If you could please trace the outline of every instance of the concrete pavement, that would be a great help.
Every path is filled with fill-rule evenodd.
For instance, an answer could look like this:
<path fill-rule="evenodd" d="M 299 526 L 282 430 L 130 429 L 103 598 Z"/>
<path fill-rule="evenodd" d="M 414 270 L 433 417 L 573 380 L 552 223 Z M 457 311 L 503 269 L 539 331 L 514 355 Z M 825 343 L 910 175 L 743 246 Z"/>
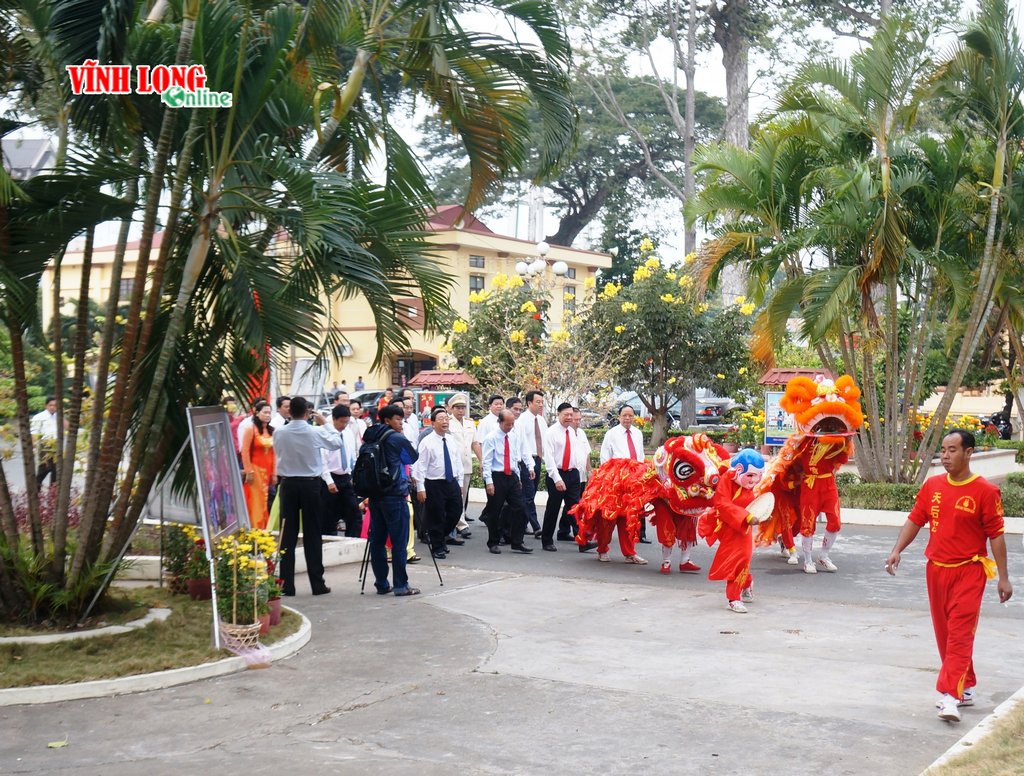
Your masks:
<path fill-rule="evenodd" d="M 562 542 L 557 553 L 546 553 L 489 555 L 479 523 L 474 537 L 440 564 L 445 584 L 441 588 L 428 558 L 410 570 L 423 595 L 407 599 L 358 593 L 356 565 L 328 570 L 331 596 L 312 598 L 303 582 L 292 604 L 313 620 L 313 640 L 296 656 L 270 668 L 139 695 L 0 709 L 0 773 L 155 774 L 228 770 L 261 774 L 614 774 L 917 774 L 1024 683 L 1024 555 L 1018 538 L 1011 540 L 1011 573 L 1019 597 L 1003 608 L 989 585 L 976 646 L 979 700 L 957 727 L 936 720 L 932 703 L 938 661 L 927 611 L 923 575 L 923 537 L 907 551 L 900 575 L 893 580 L 881 570 L 896 529 L 849 526 L 833 554 L 841 572 L 808 576 L 761 550 L 754 560 L 756 601 L 745 616 L 726 611 L 722 584 L 697 576 L 658 574 L 659 546 L 640 546 L 651 565 L 639 568 L 622 563 L 615 548 L 609 565 Z M 713 551 L 704 547 L 695 558 L 705 569 Z M 66 737 L 69 745 L 58 750 L 45 745 Z"/>

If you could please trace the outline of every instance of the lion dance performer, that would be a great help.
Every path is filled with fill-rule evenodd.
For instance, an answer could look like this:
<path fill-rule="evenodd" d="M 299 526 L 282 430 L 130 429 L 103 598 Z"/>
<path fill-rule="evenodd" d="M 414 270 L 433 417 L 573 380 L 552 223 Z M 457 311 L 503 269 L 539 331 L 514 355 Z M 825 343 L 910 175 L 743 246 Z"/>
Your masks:
<path fill-rule="evenodd" d="M 651 523 L 656 526 L 663 551 L 662 573 L 670 573 L 672 549 L 677 540 L 683 553 L 680 563 L 680 572 L 697 573 L 701 569 L 689 560 L 690 549 L 696 544 L 696 519 L 708 506 L 721 472 L 725 469 L 729 454 L 702 433 L 690 437 L 674 437 L 656 451 L 653 464 L 629 459 L 612 459 L 603 464 L 592 477 L 580 501 L 572 511 L 579 524 L 578 543 L 588 542 L 594 537 L 610 539 L 612 526 L 618 525 L 620 538 L 625 527 L 626 546 L 634 547 L 639 534 L 641 518 L 653 511 Z M 607 541 L 602 552 L 607 554 Z"/>
<path fill-rule="evenodd" d="M 791 379 L 780 402 L 781 407 L 795 417 L 797 430 L 786 442 L 755 489 L 755 495 L 770 491 L 775 495 L 776 504 L 772 519 L 762 524 L 756 540 L 760 546 L 771 544 L 781 535 L 785 551 L 795 552 L 791 536 L 800 535 L 804 572 L 811 574 L 821 571 L 834 572 L 838 569 L 829 556 L 841 528 L 839 495 L 834 475 L 852 454 L 852 437 L 863 423 L 859 389 L 848 374 L 834 381 L 819 374 L 814 380 L 802 376 Z M 817 560 L 812 555 L 817 518 L 822 512 L 826 517 L 826 528 Z"/>
<path fill-rule="evenodd" d="M 755 499 L 753 488 L 763 477 L 766 462 L 761 454 L 746 448 L 734 455 L 729 463 L 729 468 L 719 481 L 712 499 L 711 506 L 698 520 L 698 531 L 711 547 L 717 540 L 719 547 L 708 573 L 709 580 L 726 580 L 725 592 L 729 610 L 738 613 L 747 613 L 745 604 L 753 600 L 752 581 L 750 564 L 753 553 L 753 536 L 750 527 L 761 519 L 747 510 Z M 768 495 L 761 498 L 772 498 Z"/>

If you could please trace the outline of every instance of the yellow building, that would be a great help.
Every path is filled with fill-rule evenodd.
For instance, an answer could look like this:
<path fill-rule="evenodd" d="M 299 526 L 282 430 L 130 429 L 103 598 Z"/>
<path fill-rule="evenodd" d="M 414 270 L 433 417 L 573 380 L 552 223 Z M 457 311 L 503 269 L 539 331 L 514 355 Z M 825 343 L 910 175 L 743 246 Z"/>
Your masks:
<path fill-rule="evenodd" d="M 427 225 L 442 266 L 454 279 L 449 303 L 460 316 L 469 316 L 469 293 L 489 288 L 496 274 L 516 275 L 516 264 L 534 264 L 534 270 L 545 268 L 534 276 L 552 285 L 551 320 L 560 321 L 568 304 L 565 296 L 582 295 L 585 280 L 612 263 L 609 254 L 535 243 L 497 234 L 459 206 L 440 207 Z M 376 327 L 368 305 L 362 297 L 345 300 L 335 299 L 331 317 L 350 345 L 327 369 L 325 388 L 344 380 L 351 391 L 360 376 L 368 389 L 404 384 L 420 370 L 437 368 L 443 336 L 424 336 L 422 300 L 414 297 L 398 299 L 400 317 L 410 326 L 410 351 L 389 355 L 378 370 L 369 369 L 376 353 Z M 94 248 L 89 297 L 104 306 L 109 296 L 114 245 Z M 83 246 L 78 241 L 65 254 L 61 267 L 61 299 L 67 304 L 79 297 Z M 126 302 L 131 293 L 139 242 L 130 242 L 126 250 L 120 298 Z M 48 267 L 41 280 L 43 323 L 51 320 L 53 303 L 53 269 Z M 280 389 L 287 392 L 296 359 L 305 355 L 293 347 L 286 353 L 279 353 L 285 362 L 279 376 Z M 154 250 L 160 247 L 162 232 L 154 237 Z M 73 308 L 65 307 L 64 314 L 73 314 Z M 554 269 L 565 270 L 560 276 Z"/>
<path fill-rule="evenodd" d="M 433 233 L 429 240 L 436 246 L 443 267 L 454 279 L 450 299 L 451 307 L 462 317 L 468 317 L 470 307 L 469 296 L 471 292 L 490 288 L 495 274 L 516 275 L 516 264 L 536 262 L 541 256 L 536 243 L 495 233 L 472 215 L 466 215 L 460 205 L 440 207 L 427 226 Z M 369 306 L 362 298 L 334 302 L 334 320 L 342 322 L 337 328 L 350 343 L 351 352 L 329 368 L 327 386 L 344 380 L 351 391 L 360 375 L 368 389 L 402 385 L 421 370 L 437 368 L 443 336 L 424 336 L 422 324 L 422 301 L 416 298 L 399 299 L 400 315 L 411 327 L 409 351 L 391 355 L 376 372 L 370 369 L 376 350 L 376 332 Z M 595 277 L 597 270 L 611 267 L 611 256 L 607 254 L 553 245 L 547 246 L 543 261 L 547 267 L 539 277 L 552 284 L 550 320 L 561 321 L 565 309 L 565 296 L 582 295 L 585 279 Z M 553 271 L 558 262 L 564 262 L 566 272 L 560 276 Z"/>

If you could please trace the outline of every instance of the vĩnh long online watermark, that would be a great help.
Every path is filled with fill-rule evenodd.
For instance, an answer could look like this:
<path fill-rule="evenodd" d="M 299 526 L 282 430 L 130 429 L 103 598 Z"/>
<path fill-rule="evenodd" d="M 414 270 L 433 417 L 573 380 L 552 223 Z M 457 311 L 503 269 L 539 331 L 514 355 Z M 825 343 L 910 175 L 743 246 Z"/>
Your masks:
<path fill-rule="evenodd" d="M 135 65 L 135 93 L 140 95 L 159 94 L 163 103 L 172 108 L 223 108 L 233 106 L 233 95 L 229 92 L 212 91 L 206 87 L 207 79 L 204 65 L 161 65 Z M 87 60 L 81 65 L 65 66 L 70 79 L 72 92 L 76 95 L 116 95 L 133 93 L 131 65 L 100 65 L 97 60 Z"/>

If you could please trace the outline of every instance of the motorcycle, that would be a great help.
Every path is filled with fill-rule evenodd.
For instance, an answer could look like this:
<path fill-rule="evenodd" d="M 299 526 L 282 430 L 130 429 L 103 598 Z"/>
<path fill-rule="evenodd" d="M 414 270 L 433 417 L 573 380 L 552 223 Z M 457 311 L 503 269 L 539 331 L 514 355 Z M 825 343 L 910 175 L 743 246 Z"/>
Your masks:
<path fill-rule="evenodd" d="M 980 418 L 981 423 L 985 426 L 991 425 L 995 427 L 1001 440 L 1011 440 L 1013 432 L 1013 427 L 1006 415 L 1001 412 L 996 412 L 989 416 L 984 416 Z"/>

